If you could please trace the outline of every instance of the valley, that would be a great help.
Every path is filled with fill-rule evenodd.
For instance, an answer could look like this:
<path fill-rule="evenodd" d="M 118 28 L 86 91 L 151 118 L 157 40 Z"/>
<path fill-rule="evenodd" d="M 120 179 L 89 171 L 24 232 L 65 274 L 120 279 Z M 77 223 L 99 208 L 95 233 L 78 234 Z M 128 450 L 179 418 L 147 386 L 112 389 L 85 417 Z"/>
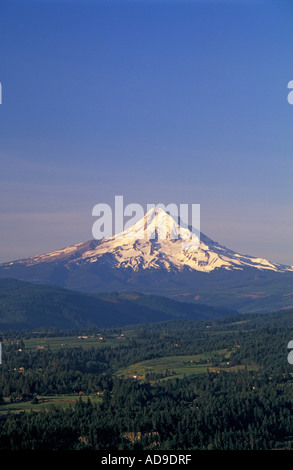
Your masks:
<path fill-rule="evenodd" d="M 293 337 L 293 321 L 292 310 L 268 314 L 240 314 L 205 321 L 175 320 L 105 329 L 85 328 L 70 330 L 44 329 L 32 331 L 2 331 L 3 361 L 1 366 L 0 449 L 110 450 L 187 449 L 193 450 L 218 449 L 289 449 L 293 443 L 293 370 L 287 359 L 287 344 Z"/>

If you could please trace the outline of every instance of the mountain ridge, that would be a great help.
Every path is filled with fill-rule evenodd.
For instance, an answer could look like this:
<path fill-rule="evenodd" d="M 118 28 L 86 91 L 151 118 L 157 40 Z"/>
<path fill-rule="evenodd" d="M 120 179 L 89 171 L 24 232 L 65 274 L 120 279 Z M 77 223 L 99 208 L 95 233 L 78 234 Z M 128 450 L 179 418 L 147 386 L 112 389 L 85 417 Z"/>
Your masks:
<path fill-rule="evenodd" d="M 0 330 L 14 329 L 14 330 L 42 328 L 52 328 L 67 329 L 95 327 L 100 328 L 119 327 L 132 324 L 148 323 L 178 319 L 197 320 L 210 320 L 225 316 L 238 314 L 235 310 L 218 308 L 200 304 L 191 304 L 153 295 L 149 296 L 139 293 L 132 293 L 122 294 L 118 293 L 88 294 L 66 289 L 53 285 L 34 284 L 10 278 L 0 279 Z"/>
<path fill-rule="evenodd" d="M 234 251 L 214 241 L 203 233 L 195 234 L 193 229 L 175 221 L 173 217 L 162 209 L 152 209 L 137 223 L 112 237 L 100 240 L 91 240 L 68 246 L 58 250 L 36 256 L 13 261 L 0 264 L 1 269 L 8 269 L 15 265 L 25 265 L 30 266 L 40 263 L 67 260 L 67 265 L 70 269 L 70 264 L 77 264 L 92 263 L 100 261 L 116 268 L 131 268 L 135 270 L 152 268 L 159 269 L 164 268 L 170 271 L 176 271 L 186 269 L 207 272 L 220 268 L 227 269 L 242 269 L 250 267 L 281 272 L 293 271 L 293 267 L 277 263 L 273 263 L 264 258 L 241 254 Z"/>
<path fill-rule="evenodd" d="M 293 267 L 271 262 L 263 258 L 240 254 L 218 243 L 201 233 L 199 246 L 196 232 L 186 226 L 182 226 L 172 217 L 161 209 L 157 209 L 149 215 L 150 225 L 146 224 L 148 214 L 135 224 L 117 235 L 101 240 L 91 240 L 68 246 L 62 249 L 32 257 L 0 264 L 0 278 L 9 277 L 36 283 L 53 284 L 66 288 L 86 292 L 137 291 L 149 294 L 153 293 L 178 299 L 185 298 L 192 302 L 200 302 L 211 305 L 232 308 L 242 312 L 251 311 L 267 312 L 279 308 L 287 308 L 293 305 L 292 295 Z M 167 224 L 162 228 L 162 221 Z"/>

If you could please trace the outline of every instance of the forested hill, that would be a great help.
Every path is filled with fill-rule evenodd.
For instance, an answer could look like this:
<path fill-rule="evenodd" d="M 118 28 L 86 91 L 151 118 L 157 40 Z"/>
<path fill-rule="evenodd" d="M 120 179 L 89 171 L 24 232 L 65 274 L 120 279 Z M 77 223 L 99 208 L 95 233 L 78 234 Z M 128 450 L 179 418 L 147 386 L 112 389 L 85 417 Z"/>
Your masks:
<path fill-rule="evenodd" d="M 99 295 L 82 293 L 58 287 L 54 285 L 43 285 L 30 283 L 8 278 L 0 280 L 0 329 L 28 329 L 56 327 L 60 329 L 95 326 L 99 328 L 103 328 L 150 322 L 165 321 L 176 318 L 195 320 L 206 320 L 235 314 L 235 311 L 223 308 L 215 308 L 205 305 L 188 303 L 171 300 L 164 297 L 138 294 L 120 294 L 116 293 Z"/>

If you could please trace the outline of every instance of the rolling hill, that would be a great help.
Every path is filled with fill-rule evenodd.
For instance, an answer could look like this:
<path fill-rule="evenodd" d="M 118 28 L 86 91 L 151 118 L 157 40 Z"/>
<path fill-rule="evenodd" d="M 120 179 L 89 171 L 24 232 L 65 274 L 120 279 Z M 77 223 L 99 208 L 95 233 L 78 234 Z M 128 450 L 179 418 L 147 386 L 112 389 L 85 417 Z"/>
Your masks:
<path fill-rule="evenodd" d="M 87 327 L 91 326 L 101 328 L 117 327 L 130 324 L 137 324 L 149 322 L 165 321 L 177 318 L 199 320 L 216 318 L 236 313 L 235 311 L 222 308 L 215 308 L 199 304 L 185 303 L 158 296 L 150 296 L 136 293 L 126 294 L 89 294 L 77 292 L 52 285 L 39 285 L 8 278 L 0 280 L 0 330 L 14 329 L 19 330 L 23 329 L 50 328 L 69 329 Z"/>

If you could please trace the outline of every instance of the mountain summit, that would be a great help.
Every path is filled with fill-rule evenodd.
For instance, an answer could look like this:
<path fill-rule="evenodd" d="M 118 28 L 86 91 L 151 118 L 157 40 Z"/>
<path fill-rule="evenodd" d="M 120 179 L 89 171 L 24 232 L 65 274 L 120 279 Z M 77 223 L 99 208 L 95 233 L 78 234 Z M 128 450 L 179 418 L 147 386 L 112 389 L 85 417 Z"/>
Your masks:
<path fill-rule="evenodd" d="M 70 246 L 59 250 L 33 257 L 7 263 L 0 265 L 0 269 L 9 271 L 14 267 L 22 265 L 31 266 L 43 263 L 63 262 L 68 271 L 85 264 L 101 263 L 112 268 L 129 268 L 135 271 L 143 269 L 164 269 L 168 271 L 194 270 L 207 273 L 217 269 L 232 270 L 242 270 L 249 267 L 280 272 L 293 271 L 293 267 L 274 263 L 262 258 L 239 254 L 215 242 L 202 233 L 197 235 L 193 229 L 177 221 L 162 209 L 151 209 L 140 221 L 120 233 L 116 234 L 110 238 L 89 241 Z"/>
<path fill-rule="evenodd" d="M 217 243 L 202 233 L 198 234 L 192 228 L 180 223 L 162 209 L 153 209 L 135 224 L 114 236 L 100 240 L 92 240 L 63 248 L 46 254 L 10 262 L 0 265 L 0 278 L 8 277 L 35 283 L 55 284 L 59 286 L 86 292 L 134 291 L 162 295 L 189 301 L 198 301 L 216 306 L 225 306 L 242 311 L 266 311 L 293 306 L 292 293 L 293 267 L 274 263 L 262 258 L 240 254 Z"/>

